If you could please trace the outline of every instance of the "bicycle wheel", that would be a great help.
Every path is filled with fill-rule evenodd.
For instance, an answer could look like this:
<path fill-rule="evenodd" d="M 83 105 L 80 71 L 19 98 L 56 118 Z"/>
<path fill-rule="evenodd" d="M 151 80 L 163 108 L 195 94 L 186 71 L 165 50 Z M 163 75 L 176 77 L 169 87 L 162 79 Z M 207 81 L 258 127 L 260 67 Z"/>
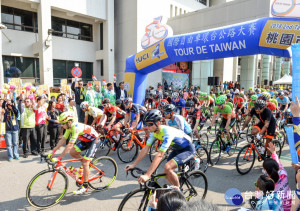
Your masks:
<path fill-rule="evenodd" d="M 152 162 L 157 153 L 158 152 L 161 145 L 161 141 L 157 140 L 155 140 L 152 144 L 149 151 L 149 158 L 151 162 Z"/>
<path fill-rule="evenodd" d="M 238 140 L 236 136 L 237 135 L 231 134 L 233 133 L 230 133 L 231 139 L 231 144 L 229 152 L 228 150 L 227 152 L 229 156 L 231 156 L 236 153 L 237 146 L 238 142 Z"/>
<path fill-rule="evenodd" d="M 146 189 L 135 189 L 126 195 L 119 206 L 118 211 L 137 210 L 148 210 L 148 207 L 149 197 L 145 190 Z"/>
<path fill-rule="evenodd" d="M 283 148 L 286 141 L 286 138 L 285 133 L 282 129 L 281 132 L 280 130 L 278 135 L 276 135 L 276 140 L 278 140 L 280 142 L 281 146 L 281 148 Z"/>
<path fill-rule="evenodd" d="M 112 143 L 110 139 L 108 138 L 106 138 L 102 137 L 101 139 L 100 137 L 100 142 L 99 149 L 97 151 L 97 157 L 100 157 L 109 155 L 110 152 L 112 147 Z"/>
<path fill-rule="evenodd" d="M 182 179 L 180 187 L 181 187 L 182 192 L 188 201 L 190 200 L 192 201 L 196 201 L 200 199 L 204 199 L 206 197 L 208 186 L 207 179 L 205 175 L 202 171 L 198 170 L 194 171 L 188 172 L 187 177 L 186 179 Z"/>
<path fill-rule="evenodd" d="M 253 126 L 251 125 L 247 127 L 247 131 L 246 136 L 247 142 L 250 143 L 251 141 L 251 133 Z"/>
<path fill-rule="evenodd" d="M 209 147 L 209 141 L 208 134 L 206 133 L 201 133 L 200 136 L 200 143 L 207 148 Z"/>
<path fill-rule="evenodd" d="M 276 153 L 278 156 L 280 158 L 282 150 L 282 148 L 281 143 L 277 140 L 273 140 L 272 142 L 276 148 Z"/>
<path fill-rule="evenodd" d="M 89 186 L 94 190 L 99 191 L 107 189 L 114 181 L 116 179 L 118 172 L 118 167 L 116 163 L 112 158 L 104 156 L 105 157 L 100 157 L 93 160 L 90 165 L 89 179 L 88 182 Z"/>
<path fill-rule="evenodd" d="M 250 172 L 254 164 L 255 160 L 255 150 L 253 146 L 252 151 L 251 150 L 251 145 L 249 144 L 245 146 L 240 150 L 240 151 L 237 156 L 236 161 L 236 168 L 238 172 L 242 175 L 244 175 Z"/>
<path fill-rule="evenodd" d="M 138 146 L 135 141 L 131 139 L 131 135 L 130 137 L 122 140 L 117 149 L 117 153 L 119 158 L 122 162 L 127 163 L 132 162 L 137 157 L 138 151 Z"/>
<path fill-rule="evenodd" d="M 51 207 L 55 205 L 63 198 L 66 193 L 68 186 L 68 177 L 63 172 L 59 171 L 51 170 L 47 169 L 47 170 L 42 171 L 35 175 L 29 183 L 27 187 L 26 194 L 26 198 L 29 203 L 34 207 L 41 209 L 42 208 L 47 208 Z M 51 186 L 51 181 L 53 183 Z"/>
<path fill-rule="evenodd" d="M 204 171 L 202 172 L 206 172 L 206 171 L 208 167 L 209 159 L 208 152 L 206 148 L 207 147 L 201 146 L 199 146 L 196 150 L 196 155 L 199 160 L 200 158 L 200 166 L 199 170 Z"/>
<path fill-rule="evenodd" d="M 221 154 L 221 140 L 217 139 L 215 139 L 212 143 L 210 147 L 209 154 L 209 160 L 212 166 L 217 164 L 220 158 Z"/>

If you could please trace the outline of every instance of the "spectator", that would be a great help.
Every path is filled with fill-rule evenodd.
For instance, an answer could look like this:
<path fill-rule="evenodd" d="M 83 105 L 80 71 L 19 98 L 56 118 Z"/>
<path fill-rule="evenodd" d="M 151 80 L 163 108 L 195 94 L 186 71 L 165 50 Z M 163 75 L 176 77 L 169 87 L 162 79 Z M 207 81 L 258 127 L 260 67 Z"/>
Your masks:
<path fill-rule="evenodd" d="M 45 151 L 45 145 L 44 147 L 46 136 L 47 138 L 47 128 L 46 121 L 48 117 L 47 114 L 46 108 L 44 104 L 44 99 L 41 97 L 37 97 L 37 104 L 38 105 L 34 106 L 35 118 L 35 127 L 37 135 L 37 149 L 38 153 L 41 153 Z M 57 99 L 61 98 L 62 100 L 62 97 L 60 97 Z"/>
<path fill-rule="evenodd" d="M 228 84 L 228 89 L 233 89 L 233 82 L 231 80 Z"/>
<path fill-rule="evenodd" d="M 59 115 L 62 113 L 59 109 L 56 108 L 56 103 L 52 101 L 49 101 L 48 107 L 47 109 L 47 113 L 50 118 L 48 118 L 48 123 L 49 121 L 48 128 L 50 136 L 50 147 L 52 151 L 55 146 L 56 146 L 59 139 L 59 138 L 61 127 L 58 120 Z"/>
<path fill-rule="evenodd" d="M 18 142 L 19 124 L 17 120 L 18 114 L 19 113 L 17 107 L 16 109 L 15 102 L 12 100 L 7 100 L 2 104 L 2 108 L 3 108 L 5 112 L 4 113 L 3 122 L 5 122 L 6 128 L 6 132 L 5 139 L 7 147 L 8 159 L 10 161 L 12 161 L 14 157 L 17 161 L 19 158 L 18 146 Z"/>
<path fill-rule="evenodd" d="M 78 82 L 78 86 L 75 85 L 75 82 L 73 82 L 71 88 L 75 94 L 76 109 L 78 113 L 78 121 L 82 123 L 84 120 L 84 112 L 80 108 L 80 104 L 84 101 L 85 97 L 84 96 L 83 81 L 81 80 L 79 81 Z M 74 79 L 77 80 L 77 78 Z"/>
<path fill-rule="evenodd" d="M 68 102 L 69 104 L 67 108 L 67 112 L 68 111 L 73 113 L 73 119 L 74 117 L 73 121 L 75 122 L 78 122 L 78 119 L 77 112 L 78 114 L 75 101 L 74 102 L 73 98 L 69 98 Z"/>
<path fill-rule="evenodd" d="M 107 83 L 107 89 L 103 89 L 102 92 L 104 96 L 104 98 L 109 98 L 110 100 L 110 104 L 115 105 L 116 97 L 116 95 L 113 89 L 113 84 L 111 83 Z"/>
<path fill-rule="evenodd" d="M 225 80 L 224 85 L 224 90 L 227 90 L 228 88 L 228 84 Z"/>
<path fill-rule="evenodd" d="M 161 100 L 163 98 L 163 94 L 162 85 L 159 83 L 157 87 L 157 89 L 155 95 L 158 95 Z"/>
<path fill-rule="evenodd" d="M 62 112 L 66 111 L 65 110 L 65 105 L 63 99 L 63 95 L 61 94 L 59 95 L 58 95 L 56 104 L 56 108 L 60 110 Z"/>
<path fill-rule="evenodd" d="M 100 90 L 100 86 L 99 85 L 95 85 L 94 88 L 94 105 L 97 109 L 98 108 L 102 105 L 103 96 Z M 77 114 L 76 115 L 77 117 Z"/>
<path fill-rule="evenodd" d="M 126 100 L 124 99 L 127 98 L 127 92 L 124 88 L 125 86 L 124 82 L 120 82 L 119 84 L 119 88 L 116 84 L 116 82 L 114 82 L 114 88 L 116 92 L 116 100 L 121 99 L 122 101 Z"/>
<path fill-rule="evenodd" d="M 23 103 L 22 98 L 19 100 L 18 106 L 21 116 L 21 122 L 20 124 L 22 133 L 21 134 L 23 142 L 23 148 L 24 158 L 27 158 L 29 149 L 28 148 L 28 138 L 30 141 L 30 146 L 32 155 L 38 155 L 37 150 L 37 145 L 36 141 L 37 137 L 36 138 L 35 121 L 35 114 L 32 107 L 32 102 L 33 101 L 28 98 L 25 99 L 25 104 Z"/>
<path fill-rule="evenodd" d="M 55 96 L 51 96 L 50 99 L 51 101 L 56 102 L 56 97 Z"/>

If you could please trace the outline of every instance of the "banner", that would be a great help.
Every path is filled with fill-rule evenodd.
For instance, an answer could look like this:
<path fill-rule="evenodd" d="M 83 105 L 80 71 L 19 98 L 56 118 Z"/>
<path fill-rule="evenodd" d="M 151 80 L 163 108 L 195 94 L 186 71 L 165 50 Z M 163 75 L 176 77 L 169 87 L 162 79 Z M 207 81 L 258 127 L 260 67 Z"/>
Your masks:
<path fill-rule="evenodd" d="M 166 72 L 162 72 L 162 77 L 164 81 L 165 79 L 168 85 L 168 86 L 172 85 L 173 89 L 182 89 L 189 86 L 189 76 L 188 74 L 178 73 Z"/>
<path fill-rule="evenodd" d="M 299 101 L 300 99 L 300 43 L 296 43 L 298 44 L 293 44 L 291 48 L 292 52 L 292 89 L 292 100 L 296 103 L 295 96 L 298 96 Z"/>
<path fill-rule="evenodd" d="M 287 137 L 289 145 L 291 156 L 292 162 L 296 164 L 298 164 L 298 155 L 295 147 L 294 132 L 293 126 L 284 126 Z"/>
<path fill-rule="evenodd" d="M 37 95 L 41 96 L 43 94 L 47 94 L 49 99 L 50 95 L 50 92 L 48 84 L 44 84 L 39 86 L 38 87 L 36 91 Z"/>

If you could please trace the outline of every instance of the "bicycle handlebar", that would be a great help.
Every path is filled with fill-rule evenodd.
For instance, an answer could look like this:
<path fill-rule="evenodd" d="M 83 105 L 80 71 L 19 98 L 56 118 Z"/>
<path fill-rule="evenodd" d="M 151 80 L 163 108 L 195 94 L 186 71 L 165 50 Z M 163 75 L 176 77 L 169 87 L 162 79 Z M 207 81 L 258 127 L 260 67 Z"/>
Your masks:
<path fill-rule="evenodd" d="M 48 162 L 48 164 L 53 166 L 57 164 L 55 162 L 51 162 L 47 155 L 43 154 L 39 155 L 41 156 L 41 163 L 43 160 L 44 159 L 47 164 Z"/>

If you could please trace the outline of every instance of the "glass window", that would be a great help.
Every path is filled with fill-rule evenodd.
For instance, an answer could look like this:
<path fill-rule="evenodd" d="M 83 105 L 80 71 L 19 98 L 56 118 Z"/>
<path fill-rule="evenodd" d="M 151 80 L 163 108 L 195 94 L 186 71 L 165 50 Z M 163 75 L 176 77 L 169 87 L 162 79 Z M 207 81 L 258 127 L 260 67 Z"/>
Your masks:
<path fill-rule="evenodd" d="M 2 8 L 1 15 L 1 19 L 3 23 L 9 23 L 13 24 L 14 23 L 13 20 L 13 12 L 12 8 L 8 7 L 2 7 L 1 10 Z"/>
<path fill-rule="evenodd" d="M 21 72 L 21 77 L 29 77 L 34 78 L 35 74 L 35 68 L 34 59 L 32 58 L 30 58 L 16 57 L 16 66 L 22 73 Z"/>
<path fill-rule="evenodd" d="M 55 32 L 51 33 L 56 36 L 66 37 L 66 23 L 64 22 L 67 22 L 63 19 L 55 17 L 52 17 L 52 28 Z"/>
<path fill-rule="evenodd" d="M 53 77 L 56 78 L 65 78 L 67 77 L 66 72 L 66 61 L 60 60 L 53 60 Z"/>

